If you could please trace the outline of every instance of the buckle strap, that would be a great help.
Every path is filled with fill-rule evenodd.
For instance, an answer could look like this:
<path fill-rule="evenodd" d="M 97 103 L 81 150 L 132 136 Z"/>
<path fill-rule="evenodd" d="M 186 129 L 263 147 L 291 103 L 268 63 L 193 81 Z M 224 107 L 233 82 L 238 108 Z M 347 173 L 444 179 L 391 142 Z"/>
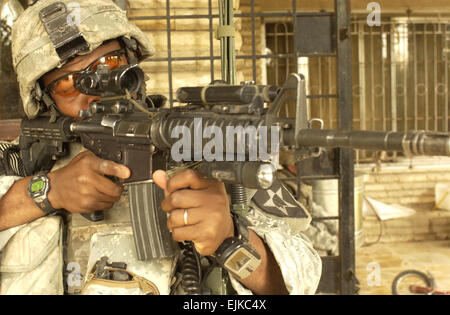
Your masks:
<path fill-rule="evenodd" d="M 46 7 L 40 11 L 39 16 L 42 23 L 52 42 L 59 57 L 63 61 L 75 56 L 80 52 L 89 49 L 89 45 L 79 30 L 78 27 L 72 17 L 65 4 L 61 2 L 56 2 Z"/>

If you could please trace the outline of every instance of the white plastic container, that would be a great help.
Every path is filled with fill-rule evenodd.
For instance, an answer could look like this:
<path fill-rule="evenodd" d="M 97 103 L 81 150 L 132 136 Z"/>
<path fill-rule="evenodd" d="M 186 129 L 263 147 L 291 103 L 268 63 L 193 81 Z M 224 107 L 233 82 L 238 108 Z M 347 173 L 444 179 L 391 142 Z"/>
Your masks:
<path fill-rule="evenodd" d="M 450 211 L 450 183 L 437 183 L 435 187 L 435 209 Z"/>
<path fill-rule="evenodd" d="M 313 197 L 313 201 L 317 204 L 321 206 L 327 211 L 329 216 L 339 216 L 339 183 L 337 179 L 326 179 L 324 180 L 315 180 L 311 181 Z M 355 174 L 354 189 L 355 231 L 355 247 L 358 248 L 362 246 L 364 242 L 362 215 L 362 210 L 364 187 L 364 175 L 360 174 Z"/>

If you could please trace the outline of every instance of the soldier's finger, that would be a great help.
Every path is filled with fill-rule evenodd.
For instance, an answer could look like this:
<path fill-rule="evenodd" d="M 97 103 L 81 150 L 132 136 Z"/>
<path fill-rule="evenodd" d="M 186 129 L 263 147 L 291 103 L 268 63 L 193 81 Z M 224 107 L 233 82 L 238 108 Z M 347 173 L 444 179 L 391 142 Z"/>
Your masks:
<path fill-rule="evenodd" d="M 168 180 L 167 185 L 167 192 L 170 194 L 175 191 L 188 188 L 198 190 L 207 188 L 211 184 L 211 180 L 206 179 L 199 173 L 193 170 L 189 169 L 178 173 Z"/>
<path fill-rule="evenodd" d="M 119 198 L 110 196 L 98 191 L 94 186 L 93 190 L 88 193 L 83 195 L 82 200 L 80 203 L 84 207 L 89 210 L 97 210 L 94 206 L 98 203 L 96 202 L 104 203 L 113 204 L 119 200 Z"/>
<path fill-rule="evenodd" d="M 104 175 L 114 176 L 122 179 L 126 179 L 130 177 L 131 173 L 131 172 L 126 166 L 115 163 L 115 162 L 99 159 L 96 169 L 97 170 L 99 174 Z"/>
<path fill-rule="evenodd" d="M 113 204 L 119 201 L 120 200 L 120 196 L 111 196 L 103 193 L 97 190 L 97 193 L 95 197 L 97 201 L 111 203 Z"/>
<path fill-rule="evenodd" d="M 155 183 L 156 184 L 162 189 L 164 190 L 166 196 L 168 195 L 167 192 L 167 183 L 166 172 L 161 170 L 158 170 L 153 173 L 153 179 Z"/>
<path fill-rule="evenodd" d="M 80 160 L 81 159 L 85 158 L 87 156 L 95 156 L 91 151 L 87 150 L 85 151 L 84 151 L 75 156 L 71 161 L 71 163 L 73 163 Z"/>
<path fill-rule="evenodd" d="M 207 256 L 213 255 L 215 251 L 211 246 L 211 243 L 209 242 L 195 242 L 194 245 L 196 250 L 200 255 Z"/>
<path fill-rule="evenodd" d="M 96 174 L 93 179 L 94 180 L 93 184 L 96 189 L 101 193 L 112 197 L 113 198 L 120 198 L 121 195 L 123 191 L 123 186 L 120 185 L 113 182 L 107 178 L 103 176 Z"/>
<path fill-rule="evenodd" d="M 168 212 L 176 209 L 195 208 L 200 207 L 203 201 L 204 204 L 205 197 L 205 193 L 204 191 L 188 189 L 184 189 L 178 190 L 170 194 L 162 201 L 161 206 L 164 211 Z"/>
<path fill-rule="evenodd" d="M 175 241 L 179 242 L 190 241 L 194 241 L 198 238 L 200 234 L 199 227 L 196 225 L 188 225 L 190 226 L 180 227 L 172 229 L 172 237 Z"/>
<path fill-rule="evenodd" d="M 171 211 L 167 221 L 168 226 L 169 230 L 173 230 L 173 229 L 186 226 L 195 225 L 201 222 L 205 215 L 203 210 L 193 208 L 195 209 L 179 209 Z"/>

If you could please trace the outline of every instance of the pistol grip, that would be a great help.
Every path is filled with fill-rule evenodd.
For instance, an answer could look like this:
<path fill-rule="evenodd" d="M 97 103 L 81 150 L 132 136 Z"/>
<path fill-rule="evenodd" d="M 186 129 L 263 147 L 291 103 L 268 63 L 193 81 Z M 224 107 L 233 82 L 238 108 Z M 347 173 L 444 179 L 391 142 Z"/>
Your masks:
<path fill-rule="evenodd" d="M 95 212 L 84 214 L 82 214 L 83 217 L 92 222 L 96 222 L 103 221 L 104 219 L 104 212 L 102 211 L 95 211 Z"/>

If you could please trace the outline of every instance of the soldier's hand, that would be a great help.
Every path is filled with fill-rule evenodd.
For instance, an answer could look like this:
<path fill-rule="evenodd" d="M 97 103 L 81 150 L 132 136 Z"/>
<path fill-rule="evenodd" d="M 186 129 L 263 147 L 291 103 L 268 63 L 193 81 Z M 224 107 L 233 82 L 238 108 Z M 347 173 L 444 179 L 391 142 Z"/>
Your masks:
<path fill-rule="evenodd" d="M 130 177 L 130 170 L 126 167 L 110 161 L 103 160 L 97 157 L 91 151 L 85 151 L 76 156 L 67 166 L 48 174 L 50 181 L 50 189 L 48 198 L 52 206 L 56 209 L 65 209 L 70 212 L 77 213 L 89 213 L 95 211 L 108 210 L 119 200 L 123 190 L 123 185 L 117 184 L 105 177 L 105 175 L 113 176 L 124 179 Z"/>
<path fill-rule="evenodd" d="M 169 230 L 171 230 L 174 240 L 179 242 L 186 241 L 193 241 L 196 249 L 201 255 L 212 255 L 223 242 L 225 239 L 234 235 L 234 227 L 230 212 L 230 207 L 228 198 L 224 184 L 218 181 L 206 179 L 197 172 L 191 170 L 187 170 L 174 175 L 171 179 L 167 180 L 165 171 L 156 171 L 153 176 L 155 183 L 165 190 L 166 196 L 162 203 L 162 209 L 166 212 L 170 214 L 167 222 Z M 184 217 L 185 209 L 187 209 L 187 225 L 185 225 Z"/>

